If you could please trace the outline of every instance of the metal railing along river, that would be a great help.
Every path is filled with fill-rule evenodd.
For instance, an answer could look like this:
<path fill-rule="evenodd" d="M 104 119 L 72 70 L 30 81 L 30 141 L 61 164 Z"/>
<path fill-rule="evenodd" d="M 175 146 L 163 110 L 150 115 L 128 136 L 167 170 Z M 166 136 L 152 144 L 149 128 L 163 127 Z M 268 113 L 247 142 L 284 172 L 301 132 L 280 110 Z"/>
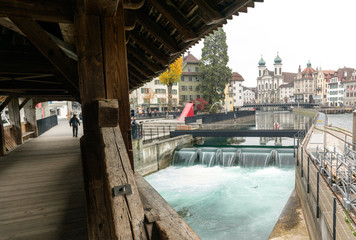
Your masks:
<path fill-rule="evenodd" d="M 351 145 L 347 140 L 351 137 L 346 133 L 341 131 L 336 135 L 327 131 L 328 127 L 324 129 L 318 128 L 312 125 L 310 131 L 307 132 L 303 141 L 297 149 L 297 160 L 296 175 L 300 177 L 303 182 L 306 189 L 307 196 L 311 197 L 315 200 L 316 204 L 314 211 L 316 219 L 323 217 L 325 220 L 333 239 L 353 239 L 355 231 L 352 225 L 354 225 L 354 216 L 356 203 L 355 198 L 356 189 L 355 180 L 356 173 L 355 164 L 355 151 L 353 151 Z M 324 143 L 310 151 L 310 141 L 314 131 L 324 131 Z M 340 152 L 340 146 L 342 146 L 343 152 Z"/>

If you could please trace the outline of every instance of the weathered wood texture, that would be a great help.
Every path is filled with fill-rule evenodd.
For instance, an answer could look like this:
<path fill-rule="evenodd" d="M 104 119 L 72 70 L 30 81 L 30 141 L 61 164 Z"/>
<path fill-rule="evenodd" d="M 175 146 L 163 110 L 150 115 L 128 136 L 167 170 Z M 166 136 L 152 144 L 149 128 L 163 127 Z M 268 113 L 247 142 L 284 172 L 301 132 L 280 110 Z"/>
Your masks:
<path fill-rule="evenodd" d="M 67 87 L 69 91 L 71 91 L 74 96 L 79 96 L 78 77 L 77 66 L 76 62 L 69 58 L 65 54 L 59 47 L 43 29 L 34 20 L 22 18 L 11 17 L 10 19 L 27 37 L 38 49 L 53 65 L 63 76 L 65 78 L 60 78 Z"/>
<path fill-rule="evenodd" d="M 88 221 L 89 239 L 147 239 L 144 224 L 144 213 L 126 150 L 120 131 L 120 127 L 110 128 L 103 128 L 98 132 L 97 141 L 94 141 L 86 135 L 82 138 L 82 155 L 85 178 Z M 120 186 L 126 184 L 130 184 L 132 189 L 132 195 L 113 197 L 112 192 L 113 186 Z M 96 149 L 94 154 L 92 149 Z"/>
<path fill-rule="evenodd" d="M 11 135 L 16 143 L 17 144 L 19 145 L 23 143 L 22 135 L 21 122 L 20 117 L 19 102 L 17 97 L 15 97 L 9 102 L 8 106 L 9 114 L 9 118 L 10 122 L 12 125 L 11 131 Z"/>
<path fill-rule="evenodd" d="M 103 51 L 105 76 L 106 96 L 107 99 L 118 99 L 119 105 L 118 112 L 119 110 L 119 124 L 121 132 L 131 163 L 132 169 L 134 169 L 133 160 L 133 155 L 131 137 L 131 123 L 129 97 L 129 85 L 126 48 L 126 41 L 124 27 L 125 27 L 124 20 L 124 12 L 122 4 L 124 4 L 120 0 L 116 17 L 104 17 L 102 21 L 103 37 Z"/>
<path fill-rule="evenodd" d="M 5 140 L 5 136 L 4 127 L 2 121 L 0 121 L 0 155 L 4 156 L 5 154 L 6 156 L 6 149 Z"/>
<path fill-rule="evenodd" d="M 123 23 L 123 16 L 111 17 L 105 17 L 90 16 L 83 12 L 79 12 L 75 19 L 75 25 L 77 32 L 77 42 L 78 64 L 85 136 L 82 141 L 82 154 L 87 207 L 89 239 L 146 239 L 146 233 L 144 225 L 144 214 L 133 176 L 132 168 L 127 151 L 130 147 L 130 124 L 126 51 Z M 113 186 L 129 183 L 133 191 L 132 195 L 122 197 L 118 196 L 113 199 L 112 192 Z M 110 104 L 100 104 L 98 100 L 102 101 L 109 98 L 117 102 L 114 110 Z M 120 127 L 98 128 L 101 126 L 112 126 L 116 120 L 112 119 L 106 121 L 102 118 L 118 118 Z M 100 116 L 111 112 L 114 116 Z M 120 3 L 118 12 L 122 12 L 122 3 Z M 119 128 L 123 129 L 122 134 Z"/>
<path fill-rule="evenodd" d="M 135 177 L 137 185 L 145 212 L 146 223 L 153 223 L 153 235 L 150 237 L 153 239 L 171 239 L 188 240 L 201 239 L 190 227 L 161 196 L 140 174 L 136 173 Z"/>
<path fill-rule="evenodd" d="M 9 130 L 9 132 L 5 130 L 4 130 L 5 146 L 6 150 L 9 151 L 10 151 L 17 147 L 17 145 L 13 138 L 11 137 L 10 132 Z"/>
<path fill-rule="evenodd" d="M 36 115 L 36 111 L 35 107 L 36 103 L 35 103 L 34 99 L 30 99 L 24 107 L 24 109 L 25 117 L 30 129 L 26 129 L 27 131 L 31 131 L 34 133 L 34 137 L 37 137 L 38 135 L 38 131 Z"/>
<path fill-rule="evenodd" d="M 71 137 L 71 130 L 65 121 L 39 137 L 24 144 L 0 159 L 0 239 L 52 240 L 58 239 L 75 240 L 84 240 L 88 239 L 87 235 L 83 183 L 79 143 L 78 139 Z"/>

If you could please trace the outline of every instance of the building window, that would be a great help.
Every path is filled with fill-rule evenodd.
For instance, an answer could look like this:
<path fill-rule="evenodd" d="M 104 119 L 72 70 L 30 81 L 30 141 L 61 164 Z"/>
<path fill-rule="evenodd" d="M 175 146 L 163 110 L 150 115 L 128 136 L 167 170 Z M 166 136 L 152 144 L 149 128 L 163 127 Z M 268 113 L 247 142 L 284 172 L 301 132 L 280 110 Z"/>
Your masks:
<path fill-rule="evenodd" d="M 191 82 L 192 81 L 192 77 L 189 77 L 189 81 Z"/>
<path fill-rule="evenodd" d="M 262 74 L 262 71 L 260 69 L 259 71 L 259 76 L 263 75 Z"/>
<path fill-rule="evenodd" d="M 277 89 L 277 84 L 275 82 L 275 89 Z"/>
<path fill-rule="evenodd" d="M 185 95 L 181 95 L 181 100 L 184 101 L 186 100 Z"/>
<path fill-rule="evenodd" d="M 196 82 L 199 82 L 199 80 L 196 76 Z"/>
<path fill-rule="evenodd" d="M 266 83 L 266 89 L 268 89 L 268 83 Z"/>
<path fill-rule="evenodd" d="M 172 90 L 172 95 L 177 95 L 177 90 L 175 89 Z"/>
<path fill-rule="evenodd" d="M 189 66 L 188 68 L 188 72 L 191 72 L 191 68 Z"/>
<path fill-rule="evenodd" d="M 155 93 L 158 94 L 165 94 L 166 93 L 166 89 L 155 89 Z"/>
<path fill-rule="evenodd" d="M 141 93 L 149 93 L 149 89 L 147 88 L 141 88 Z"/>
<path fill-rule="evenodd" d="M 195 67 L 195 72 L 199 72 L 199 68 L 197 67 Z"/>
<path fill-rule="evenodd" d="M 277 76 L 277 68 L 275 68 L 275 73 Z"/>
<path fill-rule="evenodd" d="M 200 95 L 197 95 L 197 98 L 200 98 Z"/>
<path fill-rule="evenodd" d="M 156 85 L 161 85 L 161 84 L 160 80 L 155 80 L 154 83 Z"/>
<path fill-rule="evenodd" d="M 181 76 L 181 81 L 184 81 L 184 76 Z"/>
<path fill-rule="evenodd" d="M 186 91 L 186 86 L 181 86 L 181 90 L 184 91 Z"/>
<path fill-rule="evenodd" d="M 189 86 L 189 90 L 192 91 L 193 90 L 192 86 Z"/>
<path fill-rule="evenodd" d="M 281 68 L 279 68 L 279 75 L 281 75 Z"/>

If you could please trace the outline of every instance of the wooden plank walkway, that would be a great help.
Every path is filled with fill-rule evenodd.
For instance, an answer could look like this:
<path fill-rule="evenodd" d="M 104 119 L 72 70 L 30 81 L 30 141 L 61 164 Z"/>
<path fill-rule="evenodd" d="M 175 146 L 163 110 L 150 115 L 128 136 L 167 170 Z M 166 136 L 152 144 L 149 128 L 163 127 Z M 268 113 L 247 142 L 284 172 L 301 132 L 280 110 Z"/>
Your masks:
<path fill-rule="evenodd" d="M 20 146 L 6 156 L 0 158 L 0 239 L 13 239 L 40 240 L 73 239 L 88 239 L 87 234 L 84 194 L 79 138 L 73 138 L 71 130 L 67 121 L 60 121 L 58 125 L 39 137 L 31 140 Z M 81 126 L 78 136 L 83 135 Z"/>

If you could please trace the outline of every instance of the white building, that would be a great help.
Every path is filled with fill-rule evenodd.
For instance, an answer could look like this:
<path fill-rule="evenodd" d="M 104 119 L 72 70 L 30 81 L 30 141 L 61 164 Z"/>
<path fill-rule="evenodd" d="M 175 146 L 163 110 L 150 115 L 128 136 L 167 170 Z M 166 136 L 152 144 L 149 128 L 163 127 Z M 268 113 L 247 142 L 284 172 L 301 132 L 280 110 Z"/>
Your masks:
<path fill-rule="evenodd" d="M 255 103 L 255 88 L 251 88 L 243 87 L 243 101 L 244 105 L 246 103 Z"/>
<path fill-rule="evenodd" d="M 233 106 L 234 108 L 238 108 L 243 106 L 243 88 L 242 83 L 244 80 L 242 76 L 238 73 L 237 72 L 233 72 L 232 75 L 231 82 L 230 80 L 232 90 L 233 98 Z"/>
<path fill-rule="evenodd" d="M 266 62 L 265 62 L 262 57 L 258 63 L 258 68 L 259 74 L 257 80 L 257 89 L 256 87 L 258 102 L 261 103 L 273 103 L 282 102 L 282 99 L 280 99 L 279 88 L 281 85 L 289 83 L 293 81 L 297 73 L 282 72 L 282 60 L 277 53 L 276 59 L 275 57 L 274 62 L 274 71 L 269 71 L 266 66 Z"/>
<path fill-rule="evenodd" d="M 151 110 L 155 109 L 158 111 L 162 111 L 167 108 L 168 102 L 168 90 L 166 85 L 162 84 L 158 78 L 155 79 L 147 83 L 143 86 L 135 90 L 130 93 L 130 101 L 131 109 L 137 110 L 138 107 L 141 107 L 145 109 L 151 108 Z M 172 101 L 173 109 L 177 105 L 179 96 L 179 89 L 176 82 L 172 87 Z"/>
<path fill-rule="evenodd" d="M 334 75 L 330 80 L 330 81 L 327 85 L 327 102 L 328 106 L 341 106 L 343 105 L 344 95 L 344 89 L 343 84 L 339 79 L 337 75 Z"/>
<path fill-rule="evenodd" d="M 279 90 L 279 96 L 280 102 L 286 103 L 293 102 L 294 102 L 294 96 L 293 98 L 294 90 L 294 83 L 292 82 L 289 83 L 280 85 Z"/>

